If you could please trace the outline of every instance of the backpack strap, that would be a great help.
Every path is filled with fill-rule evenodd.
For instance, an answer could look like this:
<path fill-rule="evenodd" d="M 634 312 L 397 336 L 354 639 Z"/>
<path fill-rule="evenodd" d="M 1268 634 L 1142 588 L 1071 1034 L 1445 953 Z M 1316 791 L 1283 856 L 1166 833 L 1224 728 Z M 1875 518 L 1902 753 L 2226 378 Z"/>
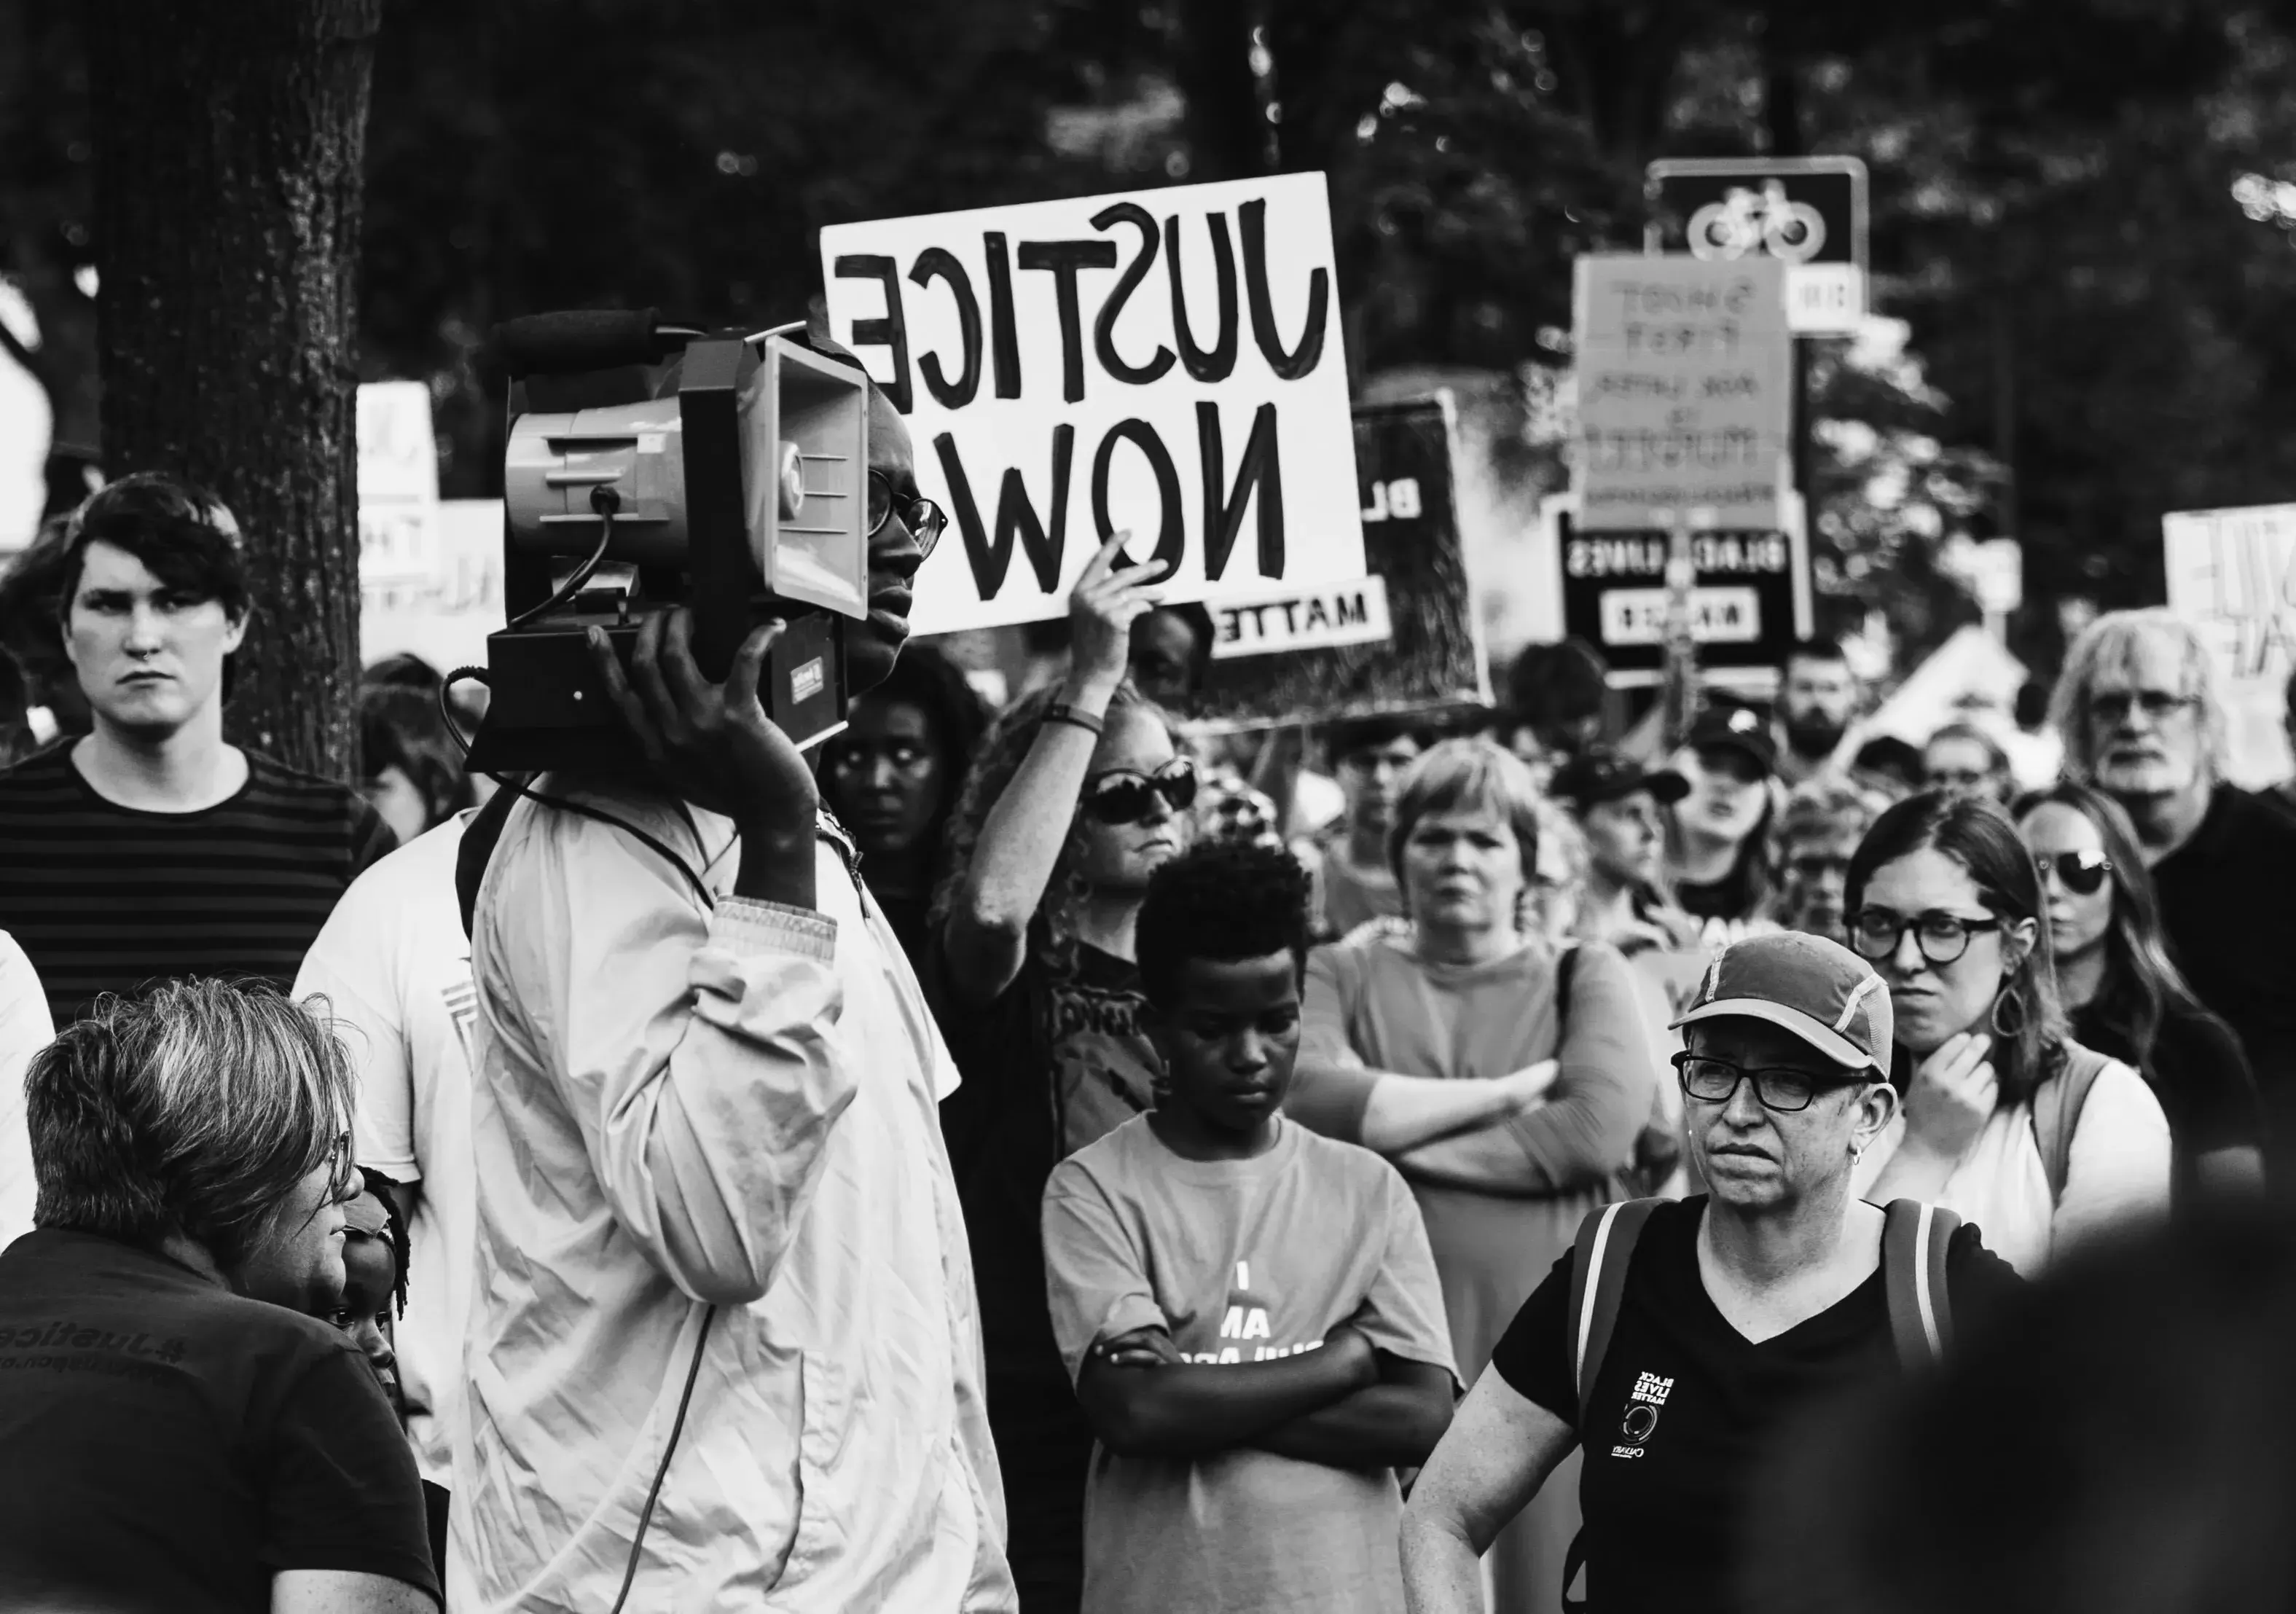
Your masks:
<path fill-rule="evenodd" d="M 1556 962 L 1554 991 L 1557 1020 L 1556 1044 L 1558 1053 L 1568 1035 L 1570 1006 L 1580 946 L 1574 941 L 1565 946 L 1559 954 Z"/>
<path fill-rule="evenodd" d="M 2053 1205 L 2061 1200 L 2069 1179 L 2070 1150 L 2086 1100 L 2095 1082 L 2111 1062 L 2104 1055 L 2069 1041 L 2064 1044 L 2064 1060 L 2058 1072 L 2040 1085 L 2034 1096 L 2030 1114 L 2031 1127 L 2041 1154 Z"/>
<path fill-rule="evenodd" d="M 1570 1340 L 1582 1430 L 1595 1378 L 1599 1373 L 1618 1315 L 1629 1263 L 1643 1228 L 1653 1208 L 1664 1200 L 1646 1199 L 1616 1202 L 1589 1215 L 1582 1223 L 1576 1238 L 1570 1290 Z"/>
<path fill-rule="evenodd" d="M 1900 1364 L 1909 1370 L 1938 1362 L 1951 1345 L 1953 1331 L 1946 1258 L 1951 1239 L 1963 1225 L 1955 1212 L 1923 1202 L 1901 1198 L 1886 1206 L 1881 1263 L 1891 1331 Z"/>

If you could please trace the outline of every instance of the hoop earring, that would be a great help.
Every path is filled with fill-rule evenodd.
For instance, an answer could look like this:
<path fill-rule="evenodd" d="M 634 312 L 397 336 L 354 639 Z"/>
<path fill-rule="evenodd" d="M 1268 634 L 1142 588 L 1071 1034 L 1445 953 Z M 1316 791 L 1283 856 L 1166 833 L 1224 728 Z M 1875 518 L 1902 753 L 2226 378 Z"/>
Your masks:
<path fill-rule="evenodd" d="M 2030 1023 L 2030 1012 L 2021 990 L 2013 985 L 2005 985 L 1995 999 L 1988 1018 L 1988 1026 L 1996 1037 L 2005 1041 L 2013 1040 L 2021 1034 Z M 2015 1015 L 2014 1025 L 2003 1025 L 2004 1005 L 2013 1005 Z"/>

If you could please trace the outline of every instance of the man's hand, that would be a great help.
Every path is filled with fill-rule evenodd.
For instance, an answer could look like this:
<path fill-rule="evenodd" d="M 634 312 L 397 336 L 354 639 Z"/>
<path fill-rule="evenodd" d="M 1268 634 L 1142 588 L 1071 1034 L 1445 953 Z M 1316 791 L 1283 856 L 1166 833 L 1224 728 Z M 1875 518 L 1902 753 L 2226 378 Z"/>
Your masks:
<path fill-rule="evenodd" d="M 753 630 L 737 651 L 725 684 L 710 684 L 693 660 L 691 613 L 683 608 L 649 616 L 640 628 L 627 676 L 602 629 L 589 629 L 589 643 L 601 683 L 661 786 L 697 807 L 733 818 L 742 835 L 742 856 L 735 893 L 810 909 L 814 905 L 814 842 L 818 801 L 816 783 L 800 752 L 767 715 L 758 692 L 766 657 L 786 627 L 778 618 Z"/>
<path fill-rule="evenodd" d="M 1506 1091 L 1519 1108 L 1525 1108 L 1543 1099 L 1559 1076 L 1559 1061 L 1548 1058 L 1496 1079 L 1496 1085 Z"/>
<path fill-rule="evenodd" d="M 1164 1330 L 1158 1328 L 1143 1328 L 1095 1345 L 1090 1353 L 1111 1367 L 1144 1369 L 1185 1364 L 1186 1358 Z"/>

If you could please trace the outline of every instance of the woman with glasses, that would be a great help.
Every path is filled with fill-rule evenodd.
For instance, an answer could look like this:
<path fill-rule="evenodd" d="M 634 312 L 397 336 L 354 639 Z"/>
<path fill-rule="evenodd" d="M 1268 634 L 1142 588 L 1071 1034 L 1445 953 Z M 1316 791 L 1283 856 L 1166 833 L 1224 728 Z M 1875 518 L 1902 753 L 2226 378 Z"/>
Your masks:
<path fill-rule="evenodd" d="M 1624 1196 L 1662 1070 L 1629 966 L 1613 947 L 1595 942 L 1559 948 L 1542 930 L 1536 901 L 1543 807 L 1526 764 L 1488 740 L 1452 740 L 1428 750 L 1405 777 L 1394 807 L 1387 848 L 1407 917 L 1385 926 L 1368 926 L 1310 955 L 1297 1077 L 1285 1112 L 1312 1129 L 1382 1152 L 1411 1181 L 1433 1249 L 1459 1371 L 1472 1382 L 1514 1314 L 1593 1208 Z M 1578 1522 L 1574 1485 L 1556 1485 L 1502 1535 L 1492 1562 L 1500 1610 L 1554 1609 L 1563 1553 Z"/>
<path fill-rule="evenodd" d="M 1751 1567 L 1741 1496 L 1780 1434 L 1808 1404 L 1898 1368 L 1882 1252 L 1884 1212 L 1853 1192 L 1854 1167 L 1898 1109 L 1887 1078 L 1891 1004 L 1874 971 L 1836 943 L 1807 935 L 1769 934 L 1735 944 L 1711 963 L 1678 1025 L 1687 1046 L 1674 1061 L 1686 1106 L 1687 1140 L 1709 1192 L 1651 1208 L 1636 1236 L 1617 1217 L 1599 1229 L 1593 1282 L 1574 1283 L 1579 1251 L 1567 1245 L 1513 1318 L 1414 1487 L 1400 1541 L 1406 1588 L 1414 1614 L 1484 1614 L 1478 1561 L 1515 1509 L 1574 1488 L 1583 1505 L 1587 1605 L 1611 1614 L 1663 1614 L 1738 1607 L 1737 1581 Z M 1942 1268 L 1950 1318 L 1965 1323 L 2015 1284 L 1966 1225 L 1948 1239 Z M 1614 1296 L 1606 1340 L 1590 1343 L 1592 1307 L 1573 1307 L 1574 1288 Z M 1539 1602 L 1551 1607 L 1564 1569 L 1557 1560 Z M 1583 1451 L 1581 1478 L 1556 1472 Z M 1634 1238 L 1621 1254 L 1611 1234 Z"/>
<path fill-rule="evenodd" d="M 1083 1501 L 1093 1436 L 1076 1404 L 1050 1325 L 1040 1233 L 1041 1196 L 1054 1164 L 1152 1106 L 1162 1068 L 1142 1020 L 1145 1004 L 1133 949 L 1134 927 L 1150 875 L 1186 846 L 1197 780 L 1163 716 L 1126 677 L 1131 627 L 1153 607 L 1158 563 L 1117 570 L 1120 534 L 1089 561 L 1070 596 L 1072 657 L 1067 682 L 1025 697 L 997 719 L 982 742 L 950 825 L 945 875 L 931 912 L 934 982 L 942 1027 L 965 1078 L 941 1111 L 971 1239 L 986 1355 L 989 1412 L 1006 1489 L 1009 1556 L 1025 1608 L 1074 1609 L 1082 1585 Z"/>
<path fill-rule="evenodd" d="M 2041 873 L 2058 991 L 2073 1033 L 2083 1045 L 2136 1068 L 2150 1084 L 2170 1123 L 2178 1191 L 2254 1188 L 2262 1185 L 2262 1112 L 2256 1086 L 2238 1039 L 2226 1024 L 2201 1005 L 2169 957 L 2155 895 L 2127 815 L 2115 801 L 2091 787 L 2067 782 L 2023 797 L 2016 806 L 2019 828 Z"/>
<path fill-rule="evenodd" d="M 2171 1143 L 2161 1107 L 2134 1069 L 2084 1048 L 2070 1036 L 2056 992 L 2038 874 L 2009 816 L 1991 801 L 1929 792 L 1895 805 L 1877 821 L 1853 856 L 1846 881 L 1851 947 L 1876 965 L 1891 994 L 1898 1047 L 1891 1078 L 1905 1098 L 1902 1110 L 1868 1155 L 1859 1186 L 1874 1200 L 1906 1198 L 1939 1203 L 1983 1228 L 1988 1244 L 2028 1276 L 2080 1238 L 2129 1218 L 2167 1208 Z"/>

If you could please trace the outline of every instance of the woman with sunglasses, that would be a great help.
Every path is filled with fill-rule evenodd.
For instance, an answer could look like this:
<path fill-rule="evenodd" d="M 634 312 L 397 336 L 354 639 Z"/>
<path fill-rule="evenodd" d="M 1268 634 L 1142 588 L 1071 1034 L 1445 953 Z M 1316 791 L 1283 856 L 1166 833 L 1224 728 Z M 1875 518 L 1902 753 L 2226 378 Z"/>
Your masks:
<path fill-rule="evenodd" d="M 2063 782 L 2022 798 L 2015 807 L 2020 830 L 2041 872 L 2057 987 L 2073 1033 L 2084 1045 L 2134 1067 L 2145 1077 L 2168 1117 L 2175 1143 L 2177 1192 L 2261 1187 L 2262 1107 L 2246 1056 L 2231 1028 L 2201 1005 L 2169 957 L 2155 893 L 2127 815 L 2116 801 L 2088 786 Z"/>
<path fill-rule="evenodd" d="M 949 827 L 947 868 L 931 917 L 937 1009 L 964 1079 L 940 1115 L 966 1216 L 983 1333 L 989 1413 L 1007 1493 L 1008 1553 L 1024 1607 L 1075 1608 L 1082 1583 L 1083 1500 L 1093 1436 L 1078 1406 L 1050 1325 L 1040 1233 L 1041 1199 L 1054 1164 L 1152 1106 L 1162 1067 L 1142 1022 L 1145 1005 L 1133 950 L 1134 927 L 1150 874 L 1185 848 L 1197 779 L 1162 714 L 1126 677 L 1132 628 L 1155 604 L 1159 563 L 1119 569 L 1120 534 L 1088 561 L 1070 598 L 1072 652 L 1066 683 L 1025 696 L 995 723 L 982 742 Z"/>
<path fill-rule="evenodd" d="M 1876 822 L 1853 856 L 1846 881 L 1851 947 L 1875 965 L 1890 991 L 1898 1050 L 1891 1078 L 1905 1097 L 1902 1110 L 1866 1158 L 1858 1188 L 1877 1203 L 1905 1197 L 1941 1204 L 1983 1228 L 1987 1244 L 2029 1277 L 2072 1242 L 2128 1219 L 2167 1208 L 2171 1143 L 2161 1107 L 2134 1069 L 2084 1048 L 2069 1036 L 2055 989 L 2038 874 L 2008 815 L 1990 800 L 1928 792 L 1895 805 Z"/>
<path fill-rule="evenodd" d="M 1494 741 L 1448 740 L 1421 756 L 1403 780 L 1392 813 L 1387 848 L 1407 917 L 1360 929 L 1309 956 L 1298 1070 L 1285 1112 L 1310 1128 L 1382 1152 L 1412 1182 L 1436 1259 L 1457 1365 L 1469 1383 L 1480 1372 L 1501 1333 L 1594 1208 L 1623 1196 L 1663 1070 L 1629 965 L 1606 943 L 1559 946 L 1546 936 L 1536 902 L 1544 807 L 1529 766 Z M 1492 1561 L 1502 1610 L 1552 1610 L 1578 1514 L 1576 1472 L 1546 1489 L 1499 1537 Z"/>

